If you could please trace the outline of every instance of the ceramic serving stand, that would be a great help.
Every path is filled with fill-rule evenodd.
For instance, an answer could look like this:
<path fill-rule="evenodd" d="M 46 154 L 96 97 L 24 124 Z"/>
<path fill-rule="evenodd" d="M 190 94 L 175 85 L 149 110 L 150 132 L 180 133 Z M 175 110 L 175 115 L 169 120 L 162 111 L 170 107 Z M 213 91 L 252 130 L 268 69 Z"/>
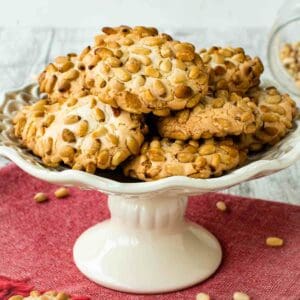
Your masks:
<path fill-rule="evenodd" d="M 300 120 L 296 121 L 295 127 L 284 140 L 261 155 L 252 158 L 248 164 L 221 177 L 209 179 L 196 179 L 180 176 L 176 176 L 152 182 L 126 182 L 122 176 L 108 172 L 94 175 L 83 172 L 63 168 L 53 169 L 45 167 L 38 158 L 22 147 L 14 137 L 11 119 L 17 110 L 26 104 L 34 102 L 39 96 L 37 84 L 32 84 L 18 90 L 4 94 L 0 99 L 1 108 L 0 113 L 0 154 L 15 162 L 18 166 L 31 175 L 49 182 L 69 186 L 74 186 L 85 189 L 93 189 L 108 194 L 108 204 L 111 214 L 111 218 L 90 228 L 79 236 L 74 246 L 73 254 L 75 263 L 81 272 L 90 279 L 106 287 L 121 291 L 137 293 L 158 293 L 172 291 L 187 287 L 203 281 L 215 272 L 220 264 L 222 257 L 221 247 L 216 237 L 201 226 L 189 221 L 184 218 L 188 195 L 205 193 L 224 189 L 248 180 L 268 175 L 288 167 L 300 158 Z"/>

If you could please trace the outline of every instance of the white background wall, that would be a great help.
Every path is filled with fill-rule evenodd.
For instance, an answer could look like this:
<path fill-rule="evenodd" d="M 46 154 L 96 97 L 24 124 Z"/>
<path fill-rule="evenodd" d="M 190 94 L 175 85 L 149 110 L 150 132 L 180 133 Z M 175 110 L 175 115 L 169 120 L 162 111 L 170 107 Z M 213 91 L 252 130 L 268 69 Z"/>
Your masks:
<path fill-rule="evenodd" d="M 258 26 L 271 26 L 276 13 L 285 0 L 164 0 L 62 0 L 0 0 L 0 26 L 45 26 L 68 27 L 92 27 L 105 25 L 136 24 L 153 25 L 159 27 L 189 28 L 206 27 L 216 27 L 221 28 L 235 26 L 249 26 L 253 27 Z"/>

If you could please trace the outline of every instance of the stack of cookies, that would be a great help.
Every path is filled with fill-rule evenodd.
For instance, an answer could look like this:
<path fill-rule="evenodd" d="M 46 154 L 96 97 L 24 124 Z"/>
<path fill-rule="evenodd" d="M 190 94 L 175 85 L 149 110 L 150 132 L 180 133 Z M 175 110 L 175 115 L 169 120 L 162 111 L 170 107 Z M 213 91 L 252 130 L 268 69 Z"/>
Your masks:
<path fill-rule="evenodd" d="M 102 34 L 95 37 L 94 45 L 87 47 L 78 55 L 74 53 L 58 57 L 46 67 L 39 77 L 40 92 L 44 94 L 42 99 L 30 106 L 24 107 L 14 118 L 15 134 L 25 146 L 42 159 L 45 165 L 55 167 L 62 163 L 75 169 L 94 173 L 98 169 L 116 169 L 119 165 L 123 170 L 125 175 L 142 180 L 149 181 L 176 175 L 182 175 L 197 178 L 207 178 L 221 175 L 245 162 L 250 152 L 261 151 L 266 145 L 273 145 L 285 136 L 292 127 L 296 111 L 295 102 L 286 94 L 280 94 L 275 87 L 263 88 L 259 87 L 263 66 L 259 58 L 252 58 L 244 53 L 243 48 L 226 48 L 214 47 L 197 52 L 192 44 L 175 41 L 167 34 L 160 33 L 154 28 L 121 26 L 116 28 L 105 27 Z"/>

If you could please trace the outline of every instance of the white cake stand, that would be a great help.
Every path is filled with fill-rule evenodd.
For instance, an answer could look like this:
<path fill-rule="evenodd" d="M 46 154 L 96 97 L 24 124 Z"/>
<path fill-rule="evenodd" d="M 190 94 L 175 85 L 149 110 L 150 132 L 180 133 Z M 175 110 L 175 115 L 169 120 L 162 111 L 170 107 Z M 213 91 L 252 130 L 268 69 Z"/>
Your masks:
<path fill-rule="evenodd" d="M 0 116 L 0 154 L 8 158 L 29 174 L 46 181 L 57 184 L 97 190 L 108 194 L 108 203 L 111 214 L 111 218 L 88 229 L 77 240 L 74 247 L 74 261 L 80 271 L 90 279 L 106 287 L 122 291 L 137 293 L 158 293 L 172 291 L 187 287 L 203 281 L 215 272 L 221 262 L 222 252 L 220 245 L 216 238 L 203 227 L 188 221 L 184 217 L 188 195 L 205 193 L 224 189 L 248 180 L 268 175 L 283 169 L 291 165 L 300 158 L 300 120 L 296 121 L 295 127 L 284 140 L 265 153 L 256 157 L 248 164 L 222 177 L 210 179 L 198 179 L 176 176 L 152 182 L 123 182 L 114 178 L 88 174 L 84 172 L 67 169 L 53 169 L 43 166 L 40 160 L 21 147 L 17 140 L 13 137 L 11 120 L 16 110 L 25 105 L 34 102 L 38 96 L 38 87 L 34 84 L 6 94 L 0 100 L 1 107 Z"/>

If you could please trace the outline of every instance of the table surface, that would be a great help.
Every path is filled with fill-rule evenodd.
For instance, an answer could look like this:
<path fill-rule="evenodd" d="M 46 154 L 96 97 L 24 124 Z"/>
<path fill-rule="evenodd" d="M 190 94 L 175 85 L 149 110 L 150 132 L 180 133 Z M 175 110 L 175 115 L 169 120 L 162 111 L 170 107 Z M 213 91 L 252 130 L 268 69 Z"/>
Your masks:
<path fill-rule="evenodd" d="M 46 64 L 56 56 L 65 54 L 71 52 L 78 52 L 85 46 L 92 43 L 92 38 L 97 32 L 97 28 L 74 29 L 66 28 L 10 28 L 2 28 L 0 30 L 0 93 L 11 90 L 33 81 Z M 266 47 L 269 30 L 266 28 L 244 28 L 216 29 L 200 28 L 189 33 L 171 30 L 173 29 L 163 28 L 162 30 L 169 33 L 179 39 L 193 42 L 199 48 L 215 45 L 223 45 L 241 46 L 251 55 L 256 55 L 260 56 L 265 65 L 265 77 L 270 78 L 270 74 L 268 68 L 266 58 Z M 270 176 L 241 184 L 224 191 L 227 193 L 251 197 L 266 199 L 294 204 L 300 204 L 300 161 L 294 165 L 294 166 Z M 7 160 L 0 157 L 0 166 L 7 164 Z"/>

